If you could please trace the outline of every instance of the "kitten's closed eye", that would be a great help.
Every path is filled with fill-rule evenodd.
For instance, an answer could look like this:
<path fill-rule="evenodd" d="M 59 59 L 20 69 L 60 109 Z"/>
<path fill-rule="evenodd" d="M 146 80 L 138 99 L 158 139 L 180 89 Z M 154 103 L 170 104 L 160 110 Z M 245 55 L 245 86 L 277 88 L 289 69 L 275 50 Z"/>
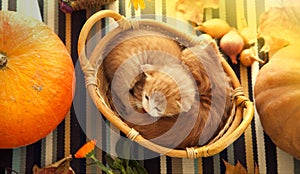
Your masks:
<path fill-rule="evenodd" d="M 158 111 L 160 114 L 162 112 L 161 108 L 160 110 L 159 107 L 155 107 L 154 109 Z"/>

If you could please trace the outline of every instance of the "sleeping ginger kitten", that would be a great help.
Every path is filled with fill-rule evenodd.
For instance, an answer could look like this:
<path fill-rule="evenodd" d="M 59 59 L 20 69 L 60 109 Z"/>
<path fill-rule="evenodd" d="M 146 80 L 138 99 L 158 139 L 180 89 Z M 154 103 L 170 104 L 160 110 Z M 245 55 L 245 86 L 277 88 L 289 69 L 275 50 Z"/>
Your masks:
<path fill-rule="evenodd" d="M 168 38 L 158 35 L 144 35 L 128 39 L 120 42 L 116 41 L 117 45 L 113 45 L 113 47 L 104 60 L 104 72 L 108 80 L 115 87 L 112 87 L 120 102 L 125 108 L 127 114 L 133 111 L 129 108 L 134 108 L 134 111 L 142 112 L 146 112 L 153 117 L 172 116 L 180 113 L 181 112 L 187 112 L 191 107 L 194 101 L 196 91 L 192 75 L 189 73 L 180 60 L 181 48 L 178 43 Z"/>
<path fill-rule="evenodd" d="M 205 144 L 217 134 L 219 129 L 223 127 L 230 113 L 232 105 L 231 94 L 232 89 L 229 79 L 223 70 L 219 58 L 218 48 L 215 42 L 211 42 L 193 47 L 185 48 L 181 48 L 177 42 L 168 38 L 158 35 L 145 35 L 124 39 L 122 35 L 119 42 L 117 41 L 111 45 L 112 49 L 108 49 L 108 53 L 103 62 L 103 69 L 107 79 L 111 86 L 111 97 L 115 93 L 117 99 L 115 105 L 122 110 L 126 118 L 123 117 L 123 121 L 131 127 L 138 131 L 143 137 L 160 145 L 172 148 L 182 148 Z"/>

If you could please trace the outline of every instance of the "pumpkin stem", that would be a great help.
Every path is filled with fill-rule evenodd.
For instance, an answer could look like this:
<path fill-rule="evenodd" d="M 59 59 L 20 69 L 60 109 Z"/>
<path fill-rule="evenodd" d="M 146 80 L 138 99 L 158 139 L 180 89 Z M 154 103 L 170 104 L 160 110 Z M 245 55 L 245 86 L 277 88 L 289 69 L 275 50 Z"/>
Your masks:
<path fill-rule="evenodd" d="M 7 61 L 7 57 L 1 53 L 0 54 L 0 68 L 4 67 L 6 65 Z"/>

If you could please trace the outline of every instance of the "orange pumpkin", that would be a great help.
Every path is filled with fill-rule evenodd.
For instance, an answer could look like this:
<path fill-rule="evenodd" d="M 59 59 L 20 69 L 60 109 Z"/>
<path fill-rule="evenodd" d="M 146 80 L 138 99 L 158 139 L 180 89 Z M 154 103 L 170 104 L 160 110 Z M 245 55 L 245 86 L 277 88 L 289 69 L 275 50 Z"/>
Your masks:
<path fill-rule="evenodd" d="M 74 66 L 71 58 L 65 46 L 57 35 L 43 23 L 35 19 L 22 16 L 16 12 L 6 11 L 0 11 L 0 102 L 0 148 L 12 148 L 31 144 L 43 138 L 57 127 L 64 118 L 71 106 L 74 92 L 75 77 L 74 72 Z"/>
<path fill-rule="evenodd" d="M 294 43 L 281 49 L 274 54 L 269 62 L 265 65 L 262 68 L 258 74 L 254 88 L 256 105 L 260 118 L 261 123 L 266 133 L 278 147 L 297 158 L 300 159 L 300 70 L 300 51 L 299 49 L 300 43 Z"/>

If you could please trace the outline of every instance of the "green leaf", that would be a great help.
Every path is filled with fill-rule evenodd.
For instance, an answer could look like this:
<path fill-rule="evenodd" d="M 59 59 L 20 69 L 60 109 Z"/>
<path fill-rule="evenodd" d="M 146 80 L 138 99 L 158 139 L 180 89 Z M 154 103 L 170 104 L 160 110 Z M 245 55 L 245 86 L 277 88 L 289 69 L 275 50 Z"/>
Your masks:
<path fill-rule="evenodd" d="M 105 157 L 107 163 L 111 169 L 115 170 L 119 169 L 115 162 L 115 161 L 111 156 L 107 154 Z"/>
<path fill-rule="evenodd" d="M 114 165 L 119 169 L 123 169 L 124 168 L 124 164 L 123 164 L 122 160 L 121 160 L 118 158 L 116 158 L 114 162 Z"/>
<path fill-rule="evenodd" d="M 126 174 L 135 174 L 137 173 L 134 173 L 133 169 L 129 166 L 126 168 Z"/>
<path fill-rule="evenodd" d="M 136 170 L 138 174 L 148 174 L 147 170 L 145 169 L 143 165 L 139 162 L 134 160 L 131 160 L 130 162 L 130 166 L 133 166 Z"/>

